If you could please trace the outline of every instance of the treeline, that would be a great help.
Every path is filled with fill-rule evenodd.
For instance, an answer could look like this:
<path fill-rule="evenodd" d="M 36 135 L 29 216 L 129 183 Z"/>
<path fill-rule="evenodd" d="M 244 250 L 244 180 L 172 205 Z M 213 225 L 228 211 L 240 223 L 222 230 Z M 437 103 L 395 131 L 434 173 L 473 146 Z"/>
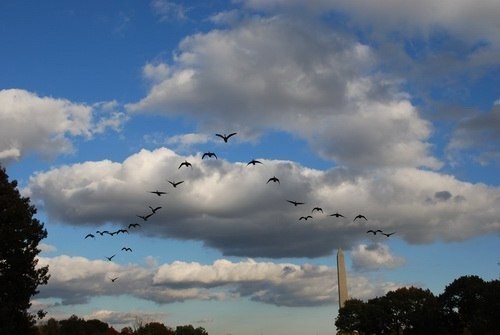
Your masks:
<path fill-rule="evenodd" d="M 441 295 L 436 296 L 428 290 L 424 290 L 416 287 L 402 288 L 389 292 L 384 296 L 364 301 L 356 299 L 348 300 L 340 310 L 335 322 L 336 327 L 342 335 L 350 334 L 369 335 L 367 334 L 394 335 L 438 334 L 447 335 L 466 335 L 470 334 L 493 335 L 500 334 L 500 280 L 486 281 L 477 276 L 462 276 L 447 286 Z"/>
<path fill-rule="evenodd" d="M 110 326 L 106 323 L 96 319 L 86 320 L 75 315 L 73 315 L 67 319 L 61 320 L 56 320 L 52 318 L 45 322 L 36 326 L 39 335 L 208 335 L 207 331 L 202 327 L 195 328 L 191 325 L 178 326 L 174 329 L 159 322 L 155 322 L 143 323 L 139 321 L 132 327 L 124 327 L 119 331 Z"/>

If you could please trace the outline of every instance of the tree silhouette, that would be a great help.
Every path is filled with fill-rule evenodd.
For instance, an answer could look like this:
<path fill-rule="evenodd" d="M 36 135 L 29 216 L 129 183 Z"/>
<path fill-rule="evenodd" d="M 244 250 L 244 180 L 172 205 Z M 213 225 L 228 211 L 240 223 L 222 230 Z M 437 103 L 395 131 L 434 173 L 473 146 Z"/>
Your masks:
<path fill-rule="evenodd" d="M 33 217 L 36 213 L 36 208 L 30 204 L 30 199 L 26 197 L 21 197 L 17 187 L 17 181 L 9 181 L 5 169 L 0 165 L 0 236 L 2 240 L 0 247 L 0 334 L 6 335 L 15 334 L 36 334 L 34 324 L 36 320 L 36 316 L 28 311 L 31 306 L 30 298 L 38 293 L 37 286 L 46 284 L 49 278 L 48 267 L 37 267 L 37 256 L 40 251 L 38 247 L 39 242 L 48 235 L 41 222 Z M 40 310 L 36 315 L 41 318 L 46 314 Z"/>

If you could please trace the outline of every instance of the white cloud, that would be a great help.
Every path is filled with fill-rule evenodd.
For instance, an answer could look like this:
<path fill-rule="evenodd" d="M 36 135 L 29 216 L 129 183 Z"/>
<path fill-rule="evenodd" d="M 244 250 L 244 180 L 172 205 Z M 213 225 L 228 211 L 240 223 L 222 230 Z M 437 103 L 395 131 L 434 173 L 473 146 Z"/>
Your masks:
<path fill-rule="evenodd" d="M 248 166 L 246 162 L 229 162 L 220 157 L 216 160 L 201 160 L 201 154 L 181 156 L 164 147 L 153 151 L 143 150 L 127 158 L 124 162 L 98 161 L 65 166 L 37 174 L 30 178 L 27 195 L 43 209 L 51 220 L 67 224 L 96 226 L 110 221 L 125 228 L 136 216 L 150 212 L 148 206 L 159 204 L 163 206 L 137 233 L 152 234 L 159 237 L 198 240 L 229 255 L 248 257 L 315 257 L 329 254 L 339 246 L 347 249 L 365 238 L 367 228 L 397 231 L 396 237 L 412 243 L 427 243 L 438 240 L 457 241 L 485 234 L 495 234 L 500 230 L 499 215 L 500 188 L 463 182 L 449 175 L 411 168 L 371 171 L 369 175 L 338 168 L 325 171 L 310 169 L 289 161 L 261 159 L 264 165 Z M 323 207 L 325 214 L 316 213 L 313 220 L 305 224 L 297 220 L 300 216 L 311 213 L 311 209 L 316 206 Z M 360 213 L 366 214 L 368 221 L 362 224 L 352 224 L 353 217 Z M 159 189 L 167 192 L 166 201 L 148 192 Z M 175 190 L 166 180 L 185 180 Z M 303 206 L 295 207 L 285 201 L 290 199 L 307 203 Z M 272 175 L 281 179 L 281 184 L 265 183 Z M 327 215 L 337 210 L 347 217 L 338 219 Z M 193 164 L 191 168 L 179 168 L 180 163 L 187 160 Z M 445 200 L 440 194 L 449 195 Z"/>
<path fill-rule="evenodd" d="M 126 119 L 122 113 L 113 112 L 110 117 L 102 117 L 95 122 L 95 113 L 102 109 L 104 111 L 117 104 L 109 103 L 102 103 L 92 106 L 71 102 L 67 100 L 48 97 L 41 97 L 28 91 L 17 89 L 0 90 L 0 160 L 8 162 L 21 157 L 30 152 L 35 152 L 47 157 L 53 156 L 62 153 L 70 153 L 74 150 L 72 142 L 73 138 L 78 137 L 91 138 L 93 134 L 102 132 L 109 127 L 117 130 Z"/>
<path fill-rule="evenodd" d="M 379 242 L 366 245 L 368 244 L 360 244 L 354 248 L 351 254 L 353 269 L 361 271 L 366 271 L 384 269 L 390 269 L 400 267 L 405 263 L 404 259 L 391 253 L 388 246 Z"/>
<path fill-rule="evenodd" d="M 39 246 L 40 249 L 42 253 L 48 253 L 56 251 L 58 249 L 54 246 L 49 244 L 44 243 L 40 243 Z"/>

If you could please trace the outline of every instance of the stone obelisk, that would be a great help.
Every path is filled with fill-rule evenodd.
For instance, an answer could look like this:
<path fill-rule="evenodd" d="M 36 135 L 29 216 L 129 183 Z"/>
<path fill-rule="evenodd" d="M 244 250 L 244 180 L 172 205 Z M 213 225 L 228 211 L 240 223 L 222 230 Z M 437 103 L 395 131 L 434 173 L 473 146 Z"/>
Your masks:
<path fill-rule="evenodd" d="M 344 306 L 345 302 L 348 298 L 347 281 L 343 252 L 341 248 L 339 248 L 337 254 L 337 266 L 338 282 L 339 304 L 339 308 L 345 307 Z"/>

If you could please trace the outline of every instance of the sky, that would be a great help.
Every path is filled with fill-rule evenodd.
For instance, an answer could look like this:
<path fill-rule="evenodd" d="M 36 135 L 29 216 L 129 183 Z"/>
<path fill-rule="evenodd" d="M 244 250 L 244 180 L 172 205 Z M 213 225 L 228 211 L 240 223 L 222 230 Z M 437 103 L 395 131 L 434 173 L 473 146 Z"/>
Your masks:
<path fill-rule="evenodd" d="M 350 298 L 370 299 L 403 286 L 416 286 L 440 294 L 456 277 L 475 274 L 488 281 L 500 277 L 500 24 L 500 2 L 493 0 L 464 1 L 341 0 L 113 1 L 13 1 L 0 4 L 0 161 L 11 179 L 18 180 L 21 193 L 32 200 L 49 235 L 40 246 L 39 265 L 49 265 L 50 280 L 33 299 L 33 310 L 46 309 L 48 318 L 63 319 L 75 314 L 86 319 L 99 318 L 118 329 L 155 320 L 171 327 L 187 324 L 204 328 L 211 334 L 332 334 L 338 310 L 336 251 L 344 249 Z M 128 232 L 101 236 L 97 231 L 121 229 Z M 147 221 L 138 218 L 161 206 Z M 225 142 L 217 134 L 237 133 Z M 379 229 L 392 235 L 366 233 Z M 359 213 L 368 218 L 354 220 Z M 159 197 L 153 191 L 168 192 Z M 296 206 L 286 200 L 305 203 Z"/>

